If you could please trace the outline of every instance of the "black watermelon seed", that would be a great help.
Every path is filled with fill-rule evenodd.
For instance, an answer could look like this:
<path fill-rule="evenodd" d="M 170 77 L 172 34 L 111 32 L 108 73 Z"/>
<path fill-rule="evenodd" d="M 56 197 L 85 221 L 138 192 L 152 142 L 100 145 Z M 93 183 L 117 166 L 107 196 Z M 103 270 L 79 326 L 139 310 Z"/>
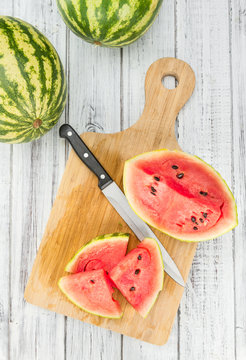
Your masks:
<path fill-rule="evenodd" d="M 94 280 L 90 280 L 91 283 L 95 283 L 95 281 Z"/>
<path fill-rule="evenodd" d="M 140 255 L 138 255 L 138 260 L 141 260 L 142 258 L 142 256 Z"/>
<path fill-rule="evenodd" d="M 178 166 L 177 165 L 173 165 L 172 168 L 176 170 L 177 168 L 178 170 Z"/>
<path fill-rule="evenodd" d="M 135 291 L 135 287 L 133 285 L 130 289 L 130 291 Z"/>
<path fill-rule="evenodd" d="M 135 272 L 135 274 L 139 274 L 140 270 L 141 269 L 136 269 Z"/>
<path fill-rule="evenodd" d="M 191 220 L 192 222 L 196 222 L 196 218 L 193 216 L 192 215 Z"/>
<path fill-rule="evenodd" d="M 205 221 L 201 218 L 199 219 L 202 224 L 203 222 Z"/>
<path fill-rule="evenodd" d="M 179 179 L 183 178 L 184 174 L 185 173 L 180 173 L 175 176 Z"/>
<path fill-rule="evenodd" d="M 151 185 L 151 190 L 152 192 L 156 192 L 156 189 L 152 186 Z"/>
<path fill-rule="evenodd" d="M 160 178 L 156 176 L 154 176 L 154 178 L 156 181 L 160 181 Z"/>
<path fill-rule="evenodd" d="M 195 222 L 196 225 L 199 225 L 198 222 Z"/>
<path fill-rule="evenodd" d="M 153 192 L 150 193 L 155 196 L 157 195 Z"/>
<path fill-rule="evenodd" d="M 208 214 L 203 212 L 203 217 L 206 218 L 207 218 L 207 216 Z"/>
<path fill-rule="evenodd" d="M 109 274 L 107 270 L 106 272 L 107 276 Z"/>
<path fill-rule="evenodd" d="M 193 228 L 194 230 L 198 230 L 198 229 L 195 225 Z"/>
<path fill-rule="evenodd" d="M 200 190 L 200 194 L 204 196 L 207 196 L 207 192 L 201 191 Z"/>

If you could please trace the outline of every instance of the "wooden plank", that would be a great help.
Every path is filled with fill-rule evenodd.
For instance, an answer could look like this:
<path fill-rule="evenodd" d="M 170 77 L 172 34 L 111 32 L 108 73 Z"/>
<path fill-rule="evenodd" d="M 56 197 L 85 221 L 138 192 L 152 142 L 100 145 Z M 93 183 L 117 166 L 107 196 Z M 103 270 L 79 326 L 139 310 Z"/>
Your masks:
<path fill-rule="evenodd" d="M 121 360 L 121 335 L 106 329 L 102 329 L 90 324 L 86 324 L 80 321 L 71 318 L 67 318 L 66 352 L 66 359 L 78 360 L 82 359 L 99 360 L 97 359 L 107 360 L 112 359 L 117 360 Z"/>
<path fill-rule="evenodd" d="M 145 103 L 145 98 L 144 89 L 142 85 L 144 81 L 147 69 L 153 61 L 164 56 L 175 56 L 175 5 L 173 0 L 164 1 L 159 14 L 155 22 L 148 32 L 139 40 L 130 46 L 123 48 L 122 65 L 122 128 L 127 128 L 135 123 L 141 113 Z M 178 359 L 178 323 L 176 318 L 168 343 L 164 347 L 160 347 L 140 341 L 137 341 L 129 337 L 123 336 L 123 359 L 130 360 L 136 358 L 136 353 L 138 359 L 168 359 L 173 360 Z"/>
<path fill-rule="evenodd" d="M 69 42 L 68 47 L 69 57 L 69 61 L 68 65 L 70 70 L 69 83 L 69 123 L 81 133 L 85 131 L 96 132 L 114 132 L 120 130 L 120 50 L 103 48 L 94 46 L 83 41 L 71 32 L 69 32 Z M 67 318 L 66 329 L 66 353 L 68 359 L 113 359 L 120 359 L 121 353 L 121 335 L 107 330 L 99 329 L 94 326 L 75 320 L 71 318 Z M 66 143 L 62 140 L 64 147 Z"/>
<path fill-rule="evenodd" d="M 9 252 L 11 237 L 11 204 L 10 200 L 11 196 L 11 175 L 12 169 L 11 165 L 12 149 L 11 145 L 1 144 L 0 142 L 1 163 L 0 161 L 0 201 L 1 205 L 0 210 L 1 227 L 0 246 L 1 251 L 0 254 L 0 274 L 1 272 L 0 281 L 0 360 L 8 359 L 9 337 L 9 297 L 10 275 L 9 269 L 10 259 L 10 250 Z"/>
<path fill-rule="evenodd" d="M 173 360 L 178 359 L 178 322 L 176 317 L 168 342 L 163 346 L 158 346 L 138 340 L 125 336 L 123 336 L 122 358 L 128 360 L 133 360 L 137 359 L 146 360 L 157 360 L 168 359 Z"/>
<path fill-rule="evenodd" d="M 72 32 L 69 32 L 70 41 L 68 50 L 69 54 L 69 66 L 70 70 L 69 83 L 69 123 L 76 128 L 79 133 L 87 131 L 94 132 L 117 132 L 120 128 L 120 49 L 111 49 L 92 45 L 75 36 Z"/>
<path fill-rule="evenodd" d="M 205 85 L 202 91 L 201 85 L 193 97 L 192 102 L 196 99 L 196 104 L 189 103 L 180 116 L 181 125 L 179 129 L 180 135 L 180 140 L 184 146 L 184 150 L 197 153 L 209 162 L 215 161 L 212 155 L 215 154 L 214 145 L 208 140 L 210 135 L 218 131 L 217 127 L 211 130 L 210 125 L 209 118 L 210 112 L 214 121 L 214 115 L 210 105 L 211 101 L 208 99 L 211 95 L 213 90 L 218 91 L 218 83 L 213 80 L 209 78 L 209 68 L 214 66 L 214 62 L 212 59 L 212 65 L 209 64 L 211 55 L 208 54 L 211 50 L 212 43 L 216 45 L 221 42 L 217 38 L 218 29 L 213 34 L 209 34 L 210 21 L 214 22 L 212 28 L 214 32 L 215 20 L 210 20 L 211 7 L 210 3 L 203 3 L 200 1 L 196 4 L 193 2 L 186 2 L 187 10 L 183 11 L 178 10 L 179 27 L 178 28 L 178 38 L 185 38 L 185 50 L 183 44 L 178 54 L 191 63 L 198 71 L 198 79 L 197 86 L 203 82 Z M 232 57 L 233 79 L 233 110 L 234 128 L 233 132 L 234 142 L 234 172 L 236 181 L 234 186 L 237 199 L 240 217 L 240 222 L 235 234 L 235 265 L 236 313 L 236 358 L 240 360 L 245 358 L 246 341 L 245 328 L 245 293 L 244 289 L 245 277 L 245 265 L 241 254 L 245 253 L 244 234 L 245 225 L 244 221 L 245 175 L 244 171 L 245 167 L 245 141 L 244 136 L 245 126 L 243 121 L 245 112 L 245 106 L 244 102 L 245 94 L 245 73 L 244 69 L 245 57 L 245 34 L 244 30 L 245 26 L 244 5 L 243 1 L 231 0 L 232 14 Z M 206 276 L 214 282 L 215 280 L 213 275 L 220 265 L 221 257 L 226 257 L 222 253 L 221 249 L 216 249 L 216 254 L 214 251 L 214 241 L 212 245 L 202 251 L 203 243 L 199 248 L 199 254 L 193 267 L 193 271 L 191 279 L 194 285 L 200 271 L 199 280 L 200 284 L 199 289 L 195 288 L 195 293 L 191 294 L 193 290 L 193 285 L 189 284 L 185 301 L 186 305 L 192 297 L 193 303 L 187 307 L 184 305 L 181 310 L 185 317 L 185 328 L 181 325 L 182 338 L 180 350 L 189 347 L 188 343 L 185 347 L 183 342 L 188 342 L 185 330 L 189 334 L 192 341 L 191 347 L 194 343 L 198 343 L 193 352 L 189 350 L 185 352 L 183 357 L 194 358 L 207 358 L 212 359 L 216 358 L 211 349 L 218 349 L 221 345 L 221 331 L 219 331 L 219 343 L 217 347 L 215 345 L 215 340 L 207 334 L 210 329 L 209 317 L 216 308 L 221 300 L 219 297 L 221 286 L 219 277 L 217 280 L 219 284 L 217 293 L 215 289 L 215 284 L 208 286 L 201 290 L 202 285 L 207 283 Z M 25 337 L 35 331 L 36 325 L 38 330 L 36 335 L 24 341 L 25 348 L 28 342 L 36 341 L 38 351 L 36 357 L 40 358 L 43 354 L 49 360 L 49 353 L 53 357 L 53 351 L 61 348 L 63 333 L 63 323 L 61 327 L 58 320 L 57 325 L 58 329 L 54 328 L 54 315 L 45 311 L 39 309 L 35 310 L 32 306 L 26 305 L 26 313 L 24 313 L 22 304 L 19 312 L 29 317 L 26 328 L 30 326 L 29 333 L 25 332 Z M 67 350 L 70 358 L 81 358 L 80 350 L 84 348 L 83 354 L 90 355 L 92 359 L 99 357 L 100 351 L 104 354 L 103 347 L 111 340 L 102 335 L 109 332 L 98 329 L 94 331 L 94 327 L 90 325 L 85 325 L 70 319 L 71 324 L 70 333 L 67 340 L 67 343 L 72 341 L 72 337 L 75 337 L 74 343 L 80 343 L 74 352 L 74 346 L 70 344 Z M 53 165 L 41 169 L 41 173 L 47 175 L 51 167 L 54 174 L 54 181 L 52 191 L 50 185 L 47 186 L 45 198 L 48 202 L 48 206 L 43 200 L 41 204 L 31 206 L 35 214 L 35 208 L 37 208 L 37 213 L 34 218 L 41 215 L 43 219 L 38 222 L 39 233 L 34 236 L 37 247 L 46 219 L 48 216 L 51 200 L 56 191 L 57 186 L 64 164 L 64 146 L 60 146 L 59 150 L 50 148 L 54 155 L 53 159 L 49 159 Z M 176 336 L 172 336 L 176 329 L 172 329 L 174 330 L 167 346 L 160 348 L 130 339 L 124 337 L 124 343 L 123 356 L 129 355 L 130 357 L 147 358 L 147 355 L 152 358 L 160 358 L 168 356 L 166 349 L 174 339 L 171 349 L 174 351 Z M 80 132 L 84 129 L 102 131 L 101 126 L 107 131 L 112 131 L 119 129 L 119 122 L 113 119 L 115 113 L 118 114 L 118 104 L 110 114 L 111 118 L 109 123 L 106 118 L 102 122 L 98 121 L 97 116 L 92 108 L 88 105 L 83 111 L 83 116 L 97 120 L 92 122 L 92 128 L 90 122 L 84 121 L 81 115 L 78 119 Z M 129 111 L 125 111 L 122 120 L 122 127 L 126 127 L 137 119 L 141 111 L 142 102 L 143 96 L 139 98 L 137 94 L 143 93 L 141 79 L 133 84 L 132 91 L 127 98 L 127 102 L 134 103 L 136 100 L 136 106 L 129 107 Z M 4 336 L 0 336 L 0 360 L 3 353 L 3 360 L 6 359 L 7 344 L 6 343 L 8 336 L 5 330 L 8 322 L 6 310 L 0 320 L 0 329 L 3 329 Z M 10 185 L 7 180 L 10 173 L 6 171 L 6 167 L 4 167 L 4 173 L 1 172 L 0 186 L 5 192 L 0 194 L 5 204 L 9 201 L 6 189 Z M 9 265 L 8 258 L 8 242 L 5 240 L 1 247 L 3 259 L 0 257 L 2 273 L 6 274 L 6 270 Z M 40 14 L 45 14 L 53 7 L 56 12 L 55 2 L 53 4 L 47 2 L 42 5 L 41 12 L 39 4 L 37 14 L 34 8 L 30 11 L 35 12 L 35 21 L 42 26 L 42 19 L 39 23 Z M 51 34 L 50 40 L 56 31 L 60 32 L 60 30 L 65 27 L 59 19 L 59 24 L 52 25 L 50 19 L 54 14 L 48 16 L 46 31 L 47 35 Z M 145 48 L 143 45 L 144 38 L 137 43 L 143 42 L 139 45 L 139 51 L 138 55 L 141 61 L 141 69 L 146 58 L 151 57 L 152 48 L 156 44 L 153 37 L 153 43 L 149 42 L 148 47 L 151 51 L 145 51 L 145 56 L 142 56 L 141 50 Z M 8 300 L 6 282 L 0 284 L 0 304 L 2 300 L 4 309 L 8 309 Z M 25 180 L 23 175 L 20 180 L 17 172 L 22 171 L 22 167 L 18 167 L 13 178 L 15 191 L 15 204 L 22 201 L 19 196 L 16 200 L 17 190 L 16 184 L 21 180 L 22 184 Z M 1 13 L 11 15 L 11 10 L 12 6 L 11 1 L 1 0 Z M 93 104 L 93 94 L 97 93 L 97 97 L 101 96 L 99 90 L 103 86 L 102 82 L 106 75 L 97 73 L 94 83 L 99 77 L 101 82 L 99 88 L 90 92 L 90 98 Z M 24 265 L 15 267 L 12 264 L 12 277 L 16 288 L 18 279 L 14 278 L 18 275 L 19 270 L 23 271 L 27 267 Z M 3 229 L 7 230 L 9 218 L 8 207 L 4 211 L 1 223 Z M 158 24 L 155 40 L 159 36 L 161 42 L 166 37 L 167 44 L 171 44 L 170 38 L 165 35 L 168 31 L 162 33 L 158 31 L 161 24 Z M 6 145 L 0 145 L 2 158 L 9 159 L 10 146 Z M 16 353 L 17 357 L 21 359 L 25 355 L 27 359 L 35 353 L 26 349 L 25 352 Z M 193 114 L 195 119 L 203 119 L 200 124 L 202 129 L 194 131 Z M 32 22 L 32 14 L 29 18 L 30 12 L 25 16 L 26 11 L 24 8 L 20 15 L 17 13 L 14 15 L 24 17 L 27 21 Z M 17 337 L 20 337 L 24 327 L 21 314 L 19 324 L 15 324 L 15 328 L 20 327 Z M 231 291 L 227 303 L 223 299 L 223 308 L 226 313 L 232 310 L 230 306 L 227 310 L 226 305 L 231 303 Z M 207 351 L 198 349 L 201 344 L 205 328 L 205 339 Z M 20 249 L 21 236 L 19 234 L 17 239 L 13 237 L 14 245 Z M 228 17 L 225 10 L 220 14 L 221 20 L 217 23 L 219 24 Z M 210 257 L 213 252 L 213 260 L 218 262 L 212 265 L 212 260 L 206 261 L 200 256 Z M 200 323 L 203 312 L 205 307 L 207 320 L 204 320 L 201 328 Z M 24 1 L 15 2 L 15 8 L 20 7 L 25 7 Z M 123 59 L 123 66 L 128 74 L 131 63 L 126 64 Z M 104 101 L 114 106 L 114 93 L 110 100 L 105 99 Z M 221 172 L 227 177 L 225 168 L 226 164 L 222 163 Z M 211 267 L 211 263 L 214 270 L 204 272 L 205 265 Z M 229 324 L 227 319 L 226 324 L 227 330 L 233 328 L 233 323 Z M 51 141 L 56 141 L 57 131 L 56 127 Z M 130 79 L 122 83 L 123 93 L 127 83 L 131 82 Z M 228 109 L 226 105 L 225 109 L 226 123 L 228 123 Z M 24 202 L 27 200 L 23 199 L 23 204 L 19 206 L 21 212 L 25 209 Z M 202 306 L 206 303 L 210 302 L 213 297 L 213 306 Z M 23 153 L 23 166 L 29 167 L 30 161 L 25 165 L 24 150 Z M 20 158 L 14 155 L 14 168 Z M 201 301 L 203 305 L 192 307 L 195 301 L 197 302 Z M 205 115 L 202 109 L 202 100 L 206 104 Z M 14 291 L 19 297 L 23 296 L 23 291 Z M 229 282 L 225 285 L 225 273 L 222 280 L 223 286 L 228 287 Z M 162 46 L 160 46 L 158 54 L 158 57 L 162 57 Z M 223 246 L 231 242 L 223 238 Z M 76 116 L 74 105 L 69 109 Z M 75 104 L 79 98 L 76 94 L 73 97 Z M 219 130 L 223 133 L 225 128 L 220 124 Z M 54 336 L 47 330 L 50 326 L 55 335 Z M 117 79 L 117 90 L 115 86 L 118 98 L 119 84 Z M 14 220 L 18 216 L 17 212 L 14 208 Z M 28 260 L 30 268 L 34 255 L 31 255 L 32 259 Z M 224 320 L 224 315 L 217 323 L 221 324 Z M 222 49 L 222 53 L 228 56 L 228 52 Z M 126 97 L 124 97 L 124 105 L 123 109 L 128 106 L 125 102 Z M 129 340 L 129 344 L 126 351 L 125 343 Z M 227 160 L 227 152 L 223 159 L 225 163 Z M 28 148 L 28 157 L 31 150 L 32 154 L 34 150 Z M 71 66 L 71 71 L 74 75 L 75 80 L 76 75 Z M 76 126 L 76 122 L 70 118 L 73 125 Z M 32 2 L 31 7 L 36 7 L 36 3 Z M 37 173 L 34 177 L 33 184 L 37 179 Z M 134 68 L 135 73 L 140 72 L 139 69 Z M 219 111 L 223 120 L 223 110 Z M 50 145 L 44 144 L 40 150 Z M 63 166 L 59 166 L 61 158 L 63 162 Z M 16 343 L 15 339 L 13 345 L 17 351 Z M 225 44 L 227 38 L 222 40 L 222 44 Z M 12 320 L 19 321 L 15 315 Z M 30 322 L 31 317 L 38 320 Z M 29 0 L 26 5 L 30 8 L 30 0 Z M 228 70 L 225 70 L 225 75 L 227 79 Z M 24 186 L 26 195 L 28 186 Z M 40 195 L 37 195 L 37 201 L 40 201 Z M 93 342 L 88 346 L 89 338 Z M 106 352 L 108 355 L 110 350 L 108 346 Z M 28 213 L 25 211 L 22 222 L 24 223 L 24 216 Z M 90 89 L 92 85 L 88 85 L 86 90 Z M 191 132 L 195 134 L 194 137 L 190 137 Z M 119 358 L 119 353 L 117 349 L 117 356 L 114 358 Z M 173 351 L 174 357 L 172 358 L 176 359 L 176 353 Z M 15 154 L 20 148 L 17 145 Z M 129 49 L 135 46 L 135 44 L 125 49 Z M 63 47 L 62 41 L 57 42 Z M 217 54 L 216 63 L 218 63 L 218 58 L 219 54 Z M 189 125 L 181 124 L 188 121 Z M 226 265 L 223 265 L 223 269 L 219 271 L 219 275 Z M 221 317 L 221 311 L 216 318 Z M 11 349 L 12 356 L 16 354 Z M 169 17 L 165 21 L 172 21 Z M 94 59 L 93 52 L 90 59 Z M 216 93 L 214 103 L 218 97 Z M 47 317 L 43 324 L 43 317 Z M 15 337 L 15 333 L 11 333 L 13 338 Z M 156 23 L 150 32 L 157 26 Z M 76 56 L 76 47 L 73 52 Z M 220 69 L 220 78 L 223 71 Z M 103 106 L 100 111 L 103 115 Z M 83 333 L 83 342 L 80 337 Z M 100 343 L 98 351 L 97 342 Z M 149 37 L 148 32 L 144 37 Z M 170 37 L 174 33 L 170 31 Z M 204 69 L 205 80 L 202 71 Z M 36 228 L 35 222 L 32 227 Z M 43 349 L 46 345 L 48 350 Z M 133 55 L 131 61 L 135 60 Z M 43 189 L 39 183 L 38 187 Z M 193 332 L 195 327 L 197 333 Z M 185 126 L 188 126 L 186 133 Z M 59 351 L 60 356 L 63 350 Z M 212 54 L 216 52 L 214 48 Z M 91 104 L 90 100 L 86 104 Z M 60 143 L 58 141 L 54 147 Z M 26 243 L 31 240 L 26 239 Z M 32 253 L 36 253 L 36 248 Z M 121 337 L 115 333 L 116 337 Z M 166 6 L 164 1 L 163 8 Z M 207 290 L 208 295 L 204 294 Z M 182 322 L 184 319 L 181 314 Z M 227 333 L 226 340 L 229 338 Z M 215 15 L 218 16 L 218 10 Z M 74 88 L 77 86 L 74 82 Z M 226 99 L 229 97 L 226 93 Z M 212 285 L 213 291 L 210 290 Z M 184 31 L 184 35 L 180 33 Z M 227 99 L 223 104 L 227 103 Z M 9 164 L 7 160 L 7 168 Z M 4 166 L 2 162 L 0 166 Z M 111 348 L 115 349 L 115 345 Z"/>
<path fill-rule="evenodd" d="M 10 259 L 10 253 L 9 251 L 11 235 L 11 205 L 10 201 L 11 195 L 11 173 L 12 169 L 11 164 L 12 146 L 0 143 L 1 162 L 0 163 L 0 203 L 2 204 L 0 208 L 1 229 L 0 244 L 0 271 L 1 275 L 0 280 L 0 359 L 3 360 L 8 358 L 9 337 L 8 338 L 9 330 L 9 297 L 10 275 L 9 269 Z"/>
<path fill-rule="evenodd" d="M 174 2 L 171 0 L 165 0 L 160 10 L 160 12 L 155 22 L 145 35 L 136 42 L 127 47 L 123 48 L 122 69 L 122 127 L 125 129 L 135 123 L 140 116 L 143 110 L 145 102 L 145 92 L 143 86 L 147 69 L 157 59 L 165 57 L 175 57 L 175 15 Z"/>
<path fill-rule="evenodd" d="M 64 346 L 64 318 L 60 316 L 32 307 L 24 301 L 23 295 L 28 275 L 38 248 L 60 177 L 65 165 L 65 151 L 58 138 L 58 127 L 41 139 L 32 143 L 13 146 L 12 203 L 12 224 L 11 263 L 11 286 L 10 295 L 11 305 L 10 340 L 10 359 L 63 359 L 65 351 Z M 65 26 L 58 15 L 55 2 L 44 4 L 37 0 L 14 2 L 14 15 L 27 21 L 38 27 L 55 45 L 64 64 L 65 64 L 66 36 Z M 64 121 L 64 116 L 60 121 Z"/>
<path fill-rule="evenodd" d="M 32 303 L 72 317 L 156 344 L 163 344 L 167 341 L 178 307 L 184 289 L 173 281 L 170 277 L 166 276 L 164 280 L 164 288 L 150 314 L 146 319 L 142 319 L 133 308 L 122 299 L 122 305 L 125 310 L 123 318 L 116 320 L 110 320 L 93 316 L 82 311 L 71 303 L 61 292 L 58 286 L 58 279 L 64 275 L 64 267 L 70 258 L 81 245 L 101 233 L 120 231 L 129 231 L 128 227 L 97 187 L 98 182 L 89 169 L 82 165 L 73 151 L 70 155 L 46 229 L 25 293 L 25 298 Z M 187 63 L 172 58 L 164 58 L 153 63 L 147 73 L 145 85 L 147 97 L 144 111 L 137 124 L 122 133 L 108 134 L 87 133 L 82 135 L 85 142 L 113 177 L 118 184 L 122 185 L 122 173 L 125 160 L 139 153 L 165 147 L 172 149 L 179 148 L 175 138 L 174 126 L 176 117 L 179 110 L 191 96 L 195 83 L 194 73 Z M 186 280 L 197 244 L 187 244 L 171 238 L 156 230 L 156 234 L 176 263 Z M 171 91 L 164 88 L 161 83 L 161 79 L 168 74 L 174 74 L 179 80 L 179 86 Z M 137 245 L 138 241 L 132 235 L 131 246 Z M 54 253 L 58 254 L 55 259 L 50 255 Z"/>
<path fill-rule="evenodd" d="M 9 290 L 11 282 L 10 275 L 10 252 L 11 230 L 11 184 L 12 162 L 12 146 L 7 144 L 0 143 L 0 152 L 1 156 L 0 167 L 0 201 L 1 205 L 0 210 L 1 227 L 0 246 L 0 289 L 0 360 L 8 359 L 9 349 L 9 319 L 10 313 Z M 12 0 L 2 0 L 1 5 L 1 15 L 8 15 L 12 13 Z"/>
<path fill-rule="evenodd" d="M 233 137 L 233 165 L 234 181 L 233 185 L 238 207 L 239 220 L 239 224 L 235 231 L 234 246 L 235 286 L 235 342 L 236 346 L 235 353 L 236 360 L 246 359 L 246 289 L 245 285 L 246 281 L 246 263 L 244 260 L 244 255 L 246 251 L 245 235 L 246 221 L 245 199 L 246 197 L 245 188 L 246 178 L 245 169 L 246 161 L 245 163 L 246 141 L 245 137 L 246 129 L 245 119 L 246 117 L 246 71 L 245 67 L 246 59 L 246 15 L 245 1 L 241 0 L 234 0 L 230 2 L 231 10 L 230 16 L 231 24 L 231 50 L 232 72 L 232 85 L 233 105 L 232 109 Z"/>
<path fill-rule="evenodd" d="M 194 69 L 197 79 L 197 84 L 193 99 L 181 112 L 179 118 L 179 143 L 184 150 L 198 155 L 215 167 L 231 186 L 232 182 L 231 173 L 232 164 L 231 123 L 230 67 L 229 46 L 228 2 L 226 0 L 216 1 L 177 1 L 177 56 L 189 62 Z M 180 308 L 180 343 L 179 347 L 180 359 L 234 359 L 234 304 L 233 281 L 233 236 L 231 232 L 213 241 L 200 244 L 197 250 L 190 276 Z"/>

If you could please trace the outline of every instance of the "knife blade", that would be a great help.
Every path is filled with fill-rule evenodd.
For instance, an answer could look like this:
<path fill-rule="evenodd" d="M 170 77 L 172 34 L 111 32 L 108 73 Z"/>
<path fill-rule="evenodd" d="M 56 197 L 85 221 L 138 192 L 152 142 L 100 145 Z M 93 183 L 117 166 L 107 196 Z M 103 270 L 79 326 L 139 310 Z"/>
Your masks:
<path fill-rule="evenodd" d="M 158 243 L 162 254 L 164 265 L 164 271 L 176 282 L 181 286 L 185 286 L 185 283 L 177 266 L 160 241 L 145 222 L 137 216 L 130 206 L 125 196 L 121 190 L 105 170 L 74 129 L 69 124 L 63 124 L 59 130 L 60 137 L 67 139 L 76 153 L 85 165 L 97 176 L 99 181 L 98 185 L 105 196 L 118 213 L 131 229 L 140 241 L 144 240 L 144 238 L 149 237 L 154 238 Z"/>

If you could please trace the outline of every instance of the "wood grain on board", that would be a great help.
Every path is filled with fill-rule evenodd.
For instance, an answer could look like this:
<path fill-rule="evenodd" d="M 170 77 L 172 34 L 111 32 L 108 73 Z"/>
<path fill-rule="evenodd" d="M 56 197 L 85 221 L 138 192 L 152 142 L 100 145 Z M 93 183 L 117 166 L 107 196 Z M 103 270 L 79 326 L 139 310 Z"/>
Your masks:
<path fill-rule="evenodd" d="M 196 88 L 191 100 L 179 113 L 176 131 L 182 150 L 198 155 L 216 167 L 232 187 L 238 205 L 239 225 L 233 232 L 215 240 L 198 245 L 190 274 L 172 332 L 167 345 L 160 347 L 147 343 L 32 306 L 23 300 L 23 293 L 63 171 L 68 152 L 68 145 L 58 138 L 58 125 L 34 144 L 11 145 L 0 144 L 1 162 L 0 197 L 1 205 L 0 273 L 0 359 L 39 360 L 74 359 L 156 360 L 244 360 L 246 356 L 246 264 L 244 260 L 245 248 L 245 170 L 246 66 L 245 0 L 239 0 L 176 0 L 165 0 L 155 22 L 145 35 L 136 42 L 122 49 L 95 48 L 83 41 L 68 30 L 59 15 L 55 0 L 1 0 L 1 14 L 19 17 L 37 26 L 55 46 L 67 71 L 69 95 L 67 108 L 59 123 L 68 122 L 78 131 L 114 132 L 132 125 L 140 115 L 144 105 L 144 94 L 143 83 L 146 70 L 153 61 L 164 56 L 177 56 L 190 64 L 196 75 Z M 30 164 L 34 164 L 34 172 L 29 172 Z M 229 90 L 228 81 L 231 77 L 231 86 Z"/>
<path fill-rule="evenodd" d="M 121 61 L 121 50 L 102 47 L 96 47 L 83 41 L 78 37 L 74 35 L 71 31 L 67 31 L 68 35 L 67 40 L 69 76 L 68 80 L 69 92 L 67 111 L 68 115 L 66 121 L 79 131 L 91 132 L 110 133 L 121 130 L 120 124 L 121 102 L 120 87 L 121 81 L 120 63 Z M 67 359 L 102 359 L 104 360 L 121 358 L 121 351 L 122 337 L 119 333 L 113 332 L 67 317 L 64 335 L 65 346 Z M 60 139 L 60 146 L 68 150 L 69 144 Z"/>
<path fill-rule="evenodd" d="M 160 345 L 166 342 L 171 330 L 183 291 L 182 287 L 177 284 L 166 275 L 164 282 L 164 287 L 153 309 L 146 319 L 142 319 L 130 305 L 121 298 L 124 314 L 121 320 L 107 320 L 84 312 L 69 302 L 59 289 L 57 283 L 60 277 L 64 275 L 64 267 L 79 247 L 98 235 L 118 231 L 129 232 L 128 227 L 108 202 L 97 186 L 97 178 L 86 168 L 72 150 L 66 168 L 45 232 L 27 287 L 25 293 L 26 300 L 36 305 L 103 327 L 149 342 Z M 179 148 L 175 135 L 175 122 L 177 114 L 191 96 L 195 85 L 195 76 L 189 65 L 183 61 L 172 58 L 163 58 L 152 64 L 147 73 L 145 84 L 146 99 L 144 111 L 138 122 L 127 130 L 113 134 L 84 133 L 82 137 L 84 141 L 118 184 L 122 188 L 122 174 L 125 160 L 142 152 L 154 150 L 162 148 L 175 149 Z M 162 242 L 180 269 L 185 279 L 188 275 L 195 251 L 196 244 L 183 243 L 156 231 L 157 236 Z M 162 78 L 171 74 L 177 79 L 178 85 L 175 89 L 169 90 L 162 85 Z M 131 236 L 130 247 L 135 246 L 137 242 L 136 238 Z"/>
<path fill-rule="evenodd" d="M 137 119 L 141 116 L 145 103 L 145 95 L 143 83 L 145 82 L 146 71 L 153 62 L 159 58 L 166 57 L 176 57 L 176 42 L 175 35 L 177 31 L 176 26 L 176 3 L 172 0 L 165 0 L 162 6 L 159 14 L 150 30 L 138 41 L 129 46 L 122 49 L 122 77 L 121 82 L 122 90 L 121 113 L 121 129 L 125 129 L 136 123 Z M 179 329 L 179 311 L 178 311 L 167 343 L 163 346 L 158 346 L 126 336 L 122 336 L 122 359 L 133 360 L 147 360 L 151 359 L 156 360 L 175 360 L 179 359 L 179 340 L 180 336 Z M 171 88 L 175 88 L 175 79 L 172 77 L 166 77 L 164 83 Z M 190 102 L 184 106 L 184 112 L 188 112 L 189 106 L 193 101 L 196 93 L 196 86 Z M 176 133 L 178 136 L 178 122 L 176 119 Z M 165 41 L 163 41 L 163 34 L 165 34 Z M 185 121 L 189 123 L 191 119 Z M 194 72 L 197 69 L 193 68 Z"/>

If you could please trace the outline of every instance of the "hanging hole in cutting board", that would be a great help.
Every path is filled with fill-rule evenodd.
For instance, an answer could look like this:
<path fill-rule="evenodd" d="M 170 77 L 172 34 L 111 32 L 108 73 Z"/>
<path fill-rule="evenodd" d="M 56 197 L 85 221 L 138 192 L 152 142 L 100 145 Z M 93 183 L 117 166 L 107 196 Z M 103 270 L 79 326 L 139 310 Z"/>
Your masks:
<path fill-rule="evenodd" d="M 175 89 L 178 85 L 178 81 L 175 76 L 171 75 L 167 75 L 162 78 L 162 83 L 165 88 L 171 90 Z"/>

